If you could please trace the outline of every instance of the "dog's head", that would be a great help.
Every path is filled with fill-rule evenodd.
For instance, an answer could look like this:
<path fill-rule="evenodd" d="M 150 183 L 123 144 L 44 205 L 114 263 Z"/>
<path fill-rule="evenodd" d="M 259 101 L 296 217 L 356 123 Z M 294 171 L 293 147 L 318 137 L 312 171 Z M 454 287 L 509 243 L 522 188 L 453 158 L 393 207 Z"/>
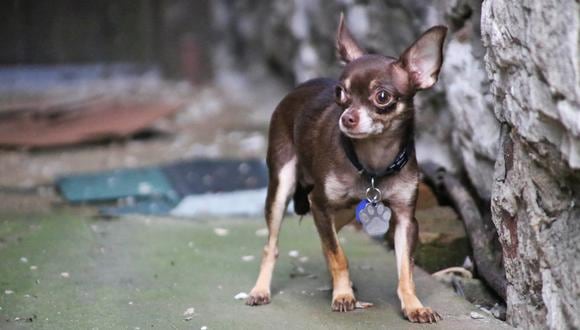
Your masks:
<path fill-rule="evenodd" d="M 335 91 L 336 103 L 344 109 L 339 121 L 339 126 L 342 132 L 352 138 L 360 139 L 379 135 L 395 128 L 399 124 L 413 117 L 413 96 L 417 91 L 429 88 L 436 83 L 442 62 L 442 49 L 447 29 L 443 26 L 435 26 L 425 32 L 408 48 L 398 58 L 367 54 L 357 43 L 345 25 L 341 14 L 336 45 L 339 59 L 346 64 Z"/>

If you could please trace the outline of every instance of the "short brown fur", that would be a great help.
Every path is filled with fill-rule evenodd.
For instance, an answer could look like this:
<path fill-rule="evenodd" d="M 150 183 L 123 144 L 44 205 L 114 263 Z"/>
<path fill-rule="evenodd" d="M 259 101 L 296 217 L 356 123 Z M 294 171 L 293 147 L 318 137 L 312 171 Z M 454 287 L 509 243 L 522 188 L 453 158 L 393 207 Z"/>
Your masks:
<path fill-rule="evenodd" d="M 345 26 L 341 15 L 337 40 L 337 53 L 346 65 L 339 80 L 322 78 L 311 80 L 298 86 L 279 103 L 271 118 L 267 160 L 270 176 L 266 206 L 266 219 L 270 233 L 264 252 L 260 274 L 247 302 L 250 306 L 270 303 L 270 281 L 277 253 L 277 239 L 284 211 L 290 198 L 294 198 L 296 211 L 300 214 L 312 211 L 332 279 L 333 291 L 332 309 L 336 311 L 354 310 L 356 301 L 348 273 L 348 262 L 337 238 L 337 231 L 355 219 L 354 207 L 362 200 L 369 185 L 368 179 L 362 176 L 348 159 L 340 142 L 341 134 L 349 136 L 360 161 L 367 170 L 379 172 L 389 165 L 414 134 L 414 116 L 413 97 L 418 90 L 429 88 L 435 83 L 442 62 L 442 46 L 446 31 L 445 27 L 434 27 L 427 31 L 397 59 L 385 56 L 365 54 Z M 395 229 L 395 244 L 399 277 L 398 293 L 404 317 L 413 322 L 435 322 L 441 318 L 436 312 L 422 305 L 416 296 L 412 275 L 413 262 L 411 255 L 416 243 L 418 230 L 415 215 L 419 171 L 414 151 L 405 166 L 397 173 L 377 179 L 377 185 L 382 192 L 382 199 L 393 211 L 392 225 Z"/>

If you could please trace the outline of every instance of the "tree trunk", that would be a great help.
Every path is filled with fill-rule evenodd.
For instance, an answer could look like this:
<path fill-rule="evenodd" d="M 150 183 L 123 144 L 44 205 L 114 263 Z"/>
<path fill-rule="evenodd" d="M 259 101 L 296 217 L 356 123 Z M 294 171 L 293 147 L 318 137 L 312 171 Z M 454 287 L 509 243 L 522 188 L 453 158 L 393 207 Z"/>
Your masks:
<path fill-rule="evenodd" d="M 504 264 L 508 281 L 507 293 L 508 321 L 521 328 L 542 328 L 563 329 L 580 328 L 580 194 L 580 105 L 578 49 L 579 33 L 579 4 L 573 0 L 514 1 L 489 0 L 482 3 L 482 33 L 486 54 L 485 61 L 491 84 L 497 118 L 502 122 L 501 147 L 495 167 L 492 194 L 492 215 L 504 252 Z"/>

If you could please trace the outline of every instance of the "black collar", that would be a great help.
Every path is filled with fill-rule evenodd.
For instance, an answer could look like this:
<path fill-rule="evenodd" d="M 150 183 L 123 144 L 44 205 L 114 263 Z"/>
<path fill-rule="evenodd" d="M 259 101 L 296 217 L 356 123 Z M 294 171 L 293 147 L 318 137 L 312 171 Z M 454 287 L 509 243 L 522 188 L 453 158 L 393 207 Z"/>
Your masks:
<path fill-rule="evenodd" d="M 358 171 L 361 174 L 370 178 L 380 178 L 392 174 L 401 170 L 408 161 L 414 149 L 414 142 L 412 138 L 407 141 L 391 164 L 384 170 L 378 173 L 372 172 L 364 168 L 364 167 L 360 162 L 357 156 L 351 139 L 341 132 L 341 143 L 347 157 Z"/>

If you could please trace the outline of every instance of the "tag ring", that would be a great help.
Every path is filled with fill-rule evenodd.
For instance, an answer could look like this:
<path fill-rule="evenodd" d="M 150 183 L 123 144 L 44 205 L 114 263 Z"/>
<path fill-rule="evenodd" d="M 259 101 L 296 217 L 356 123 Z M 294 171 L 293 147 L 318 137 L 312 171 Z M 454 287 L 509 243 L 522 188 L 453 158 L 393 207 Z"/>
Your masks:
<path fill-rule="evenodd" d="M 366 191 L 366 197 L 368 201 L 372 203 L 376 203 L 380 201 L 381 199 L 381 192 L 378 188 L 374 187 L 368 187 Z"/>

